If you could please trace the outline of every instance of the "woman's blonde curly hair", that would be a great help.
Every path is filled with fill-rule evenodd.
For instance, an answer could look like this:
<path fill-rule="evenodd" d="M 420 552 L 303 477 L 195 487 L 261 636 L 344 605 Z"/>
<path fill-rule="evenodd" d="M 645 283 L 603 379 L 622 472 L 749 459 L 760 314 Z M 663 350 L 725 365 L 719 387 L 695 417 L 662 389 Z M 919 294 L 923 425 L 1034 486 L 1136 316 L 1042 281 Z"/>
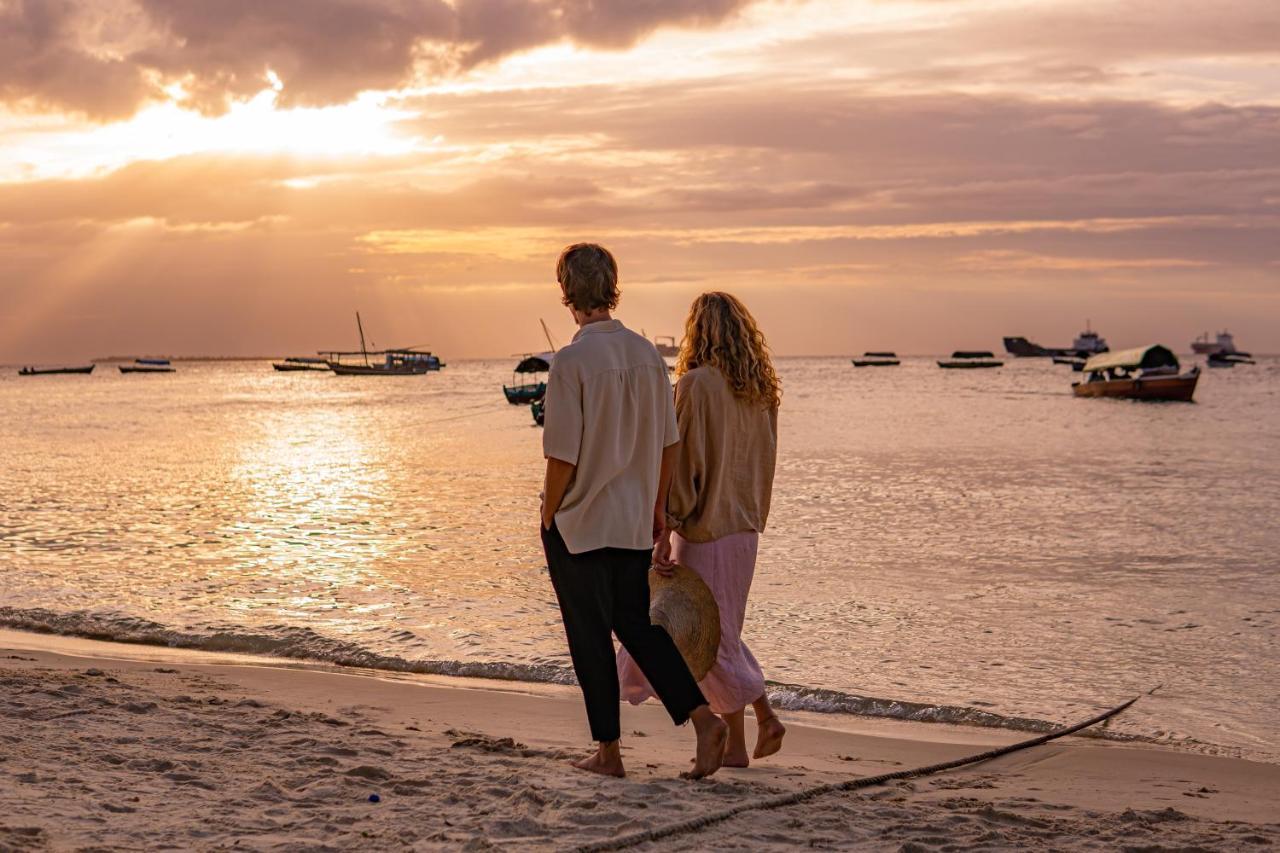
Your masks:
<path fill-rule="evenodd" d="M 715 366 L 724 375 L 736 397 L 767 408 L 776 408 L 780 405 L 781 385 L 772 363 L 769 348 L 754 318 L 742 302 L 731 294 L 720 292 L 707 292 L 696 298 L 691 306 L 677 359 L 676 372 L 681 376 L 698 367 Z"/>

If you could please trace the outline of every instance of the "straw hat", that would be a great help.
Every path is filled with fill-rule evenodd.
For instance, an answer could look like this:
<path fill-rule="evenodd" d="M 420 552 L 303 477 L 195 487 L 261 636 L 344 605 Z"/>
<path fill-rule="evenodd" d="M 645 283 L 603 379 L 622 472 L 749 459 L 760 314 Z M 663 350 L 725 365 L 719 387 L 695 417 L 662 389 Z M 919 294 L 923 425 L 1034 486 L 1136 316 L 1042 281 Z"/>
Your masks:
<path fill-rule="evenodd" d="M 697 573 L 685 566 L 676 564 L 673 577 L 664 577 L 651 569 L 649 576 L 651 594 L 650 617 L 652 623 L 663 627 L 671 636 L 696 680 L 702 680 L 716 661 L 720 639 L 720 618 L 717 604 L 710 590 Z"/>

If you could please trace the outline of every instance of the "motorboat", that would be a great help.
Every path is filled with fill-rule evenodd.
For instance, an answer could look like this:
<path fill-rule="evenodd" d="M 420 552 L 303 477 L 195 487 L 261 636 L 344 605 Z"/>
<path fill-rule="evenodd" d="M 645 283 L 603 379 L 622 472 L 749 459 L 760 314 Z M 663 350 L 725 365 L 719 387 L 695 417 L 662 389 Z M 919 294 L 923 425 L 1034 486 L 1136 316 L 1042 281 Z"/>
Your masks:
<path fill-rule="evenodd" d="M 1219 368 L 1228 368 L 1233 367 L 1238 364 L 1252 365 L 1257 363 L 1248 354 L 1236 352 L 1228 353 L 1218 352 L 1209 354 L 1207 360 L 1208 367 Z"/>
<path fill-rule="evenodd" d="M 1077 355 L 1071 355 L 1069 356 L 1054 356 L 1052 360 L 1054 364 L 1061 365 L 1068 365 L 1072 367 L 1073 371 L 1080 372 L 1088 359 Z"/>
<path fill-rule="evenodd" d="M 58 367 L 53 367 L 45 368 L 29 366 L 22 367 L 17 373 L 21 376 L 52 375 L 69 374 L 91 374 L 97 365 L 91 364 L 86 366 Z"/>
<path fill-rule="evenodd" d="M 1083 368 L 1088 378 L 1072 385 L 1074 395 L 1078 397 L 1109 397 L 1140 400 L 1178 401 L 1191 402 L 1200 374 L 1199 366 L 1180 373 L 1180 363 L 1172 351 L 1160 344 L 1109 353 L 1099 354 L 1089 359 Z"/>
<path fill-rule="evenodd" d="M 555 356 L 554 352 L 544 352 L 537 354 L 525 354 L 513 369 L 513 383 L 509 386 L 504 384 L 503 389 L 507 401 L 513 405 L 526 405 L 540 402 L 546 394 L 546 381 L 539 378 L 541 374 L 548 373 Z"/>
<path fill-rule="evenodd" d="M 316 371 L 331 372 L 328 362 L 325 358 L 317 357 L 289 357 L 280 362 L 273 363 L 273 367 L 276 371 L 285 372 Z"/>
<path fill-rule="evenodd" d="M 938 366 L 945 369 L 968 369 L 997 368 L 1003 366 L 1003 362 L 995 358 L 993 353 L 989 351 L 955 351 L 950 358 L 937 361 Z"/>
<path fill-rule="evenodd" d="M 900 361 L 894 352 L 886 351 L 869 351 L 864 353 L 861 358 L 852 359 L 852 364 L 856 367 L 873 367 L 896 366 L 900 364 Z"/>
<path fill-rule="evenodd" d="M 123 374 L 140 374 L 171 373 L 176 372 L 168 359 L 150 358 L 140 358 L 128 365 L 119 365 L 119 371 Z"/>

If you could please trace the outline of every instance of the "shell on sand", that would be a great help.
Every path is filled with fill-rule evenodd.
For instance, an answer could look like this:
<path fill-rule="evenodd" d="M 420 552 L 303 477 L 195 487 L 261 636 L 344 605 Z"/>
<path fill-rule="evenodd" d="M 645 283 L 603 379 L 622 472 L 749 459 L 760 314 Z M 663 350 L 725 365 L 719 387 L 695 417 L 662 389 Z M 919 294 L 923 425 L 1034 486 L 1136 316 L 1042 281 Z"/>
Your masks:
<path fill-rule="evenodd" d="M 677 564 L 673 577 L 665 577 L 652 570 L 649 574 L 651 596 L 650 617 L 652 623 L 663 627 L 672 638 L 696 680 L 702 680 L 716 661 L 720 639 L 720 621 L 718 607 L 710 590 L 697 573 L 687 567 Z"/>

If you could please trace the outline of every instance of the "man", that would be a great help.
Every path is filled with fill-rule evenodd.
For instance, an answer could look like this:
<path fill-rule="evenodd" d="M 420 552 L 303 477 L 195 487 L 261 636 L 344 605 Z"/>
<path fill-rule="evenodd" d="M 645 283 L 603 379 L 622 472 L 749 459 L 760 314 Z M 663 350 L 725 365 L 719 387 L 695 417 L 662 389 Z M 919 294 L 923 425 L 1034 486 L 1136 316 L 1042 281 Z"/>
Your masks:
<path fill-rule="evenodd" d="M 547 466 L 542 513 L 542 538 L 551 579 L 558 598 L 574 668 L 585 702 L 596 753 L 574 763 L 578 769 L 618 777 L 626 775 L 620 752 L 619 687 L 612 636 L 614 632 L 640 668 L 677 725 L 692 720 L 698 739 L 691 779 L 709 776 L 721 766 L 727 726 L 712 713 L 673 641 L 663 628 L 650 624 L 648 575 L 654 543 L 665 526 L 665 505 L 679 438 L 667 367 L 652 344 L 610 317 L 619 300 L 617 264 L 606 248 L 593 244 L 574 244 L 563 251 L 556 266 L 563 300 L 580 328 L 570 344 L 556 353 L 549 377 L 545 409 L 544 452 Z"/>

